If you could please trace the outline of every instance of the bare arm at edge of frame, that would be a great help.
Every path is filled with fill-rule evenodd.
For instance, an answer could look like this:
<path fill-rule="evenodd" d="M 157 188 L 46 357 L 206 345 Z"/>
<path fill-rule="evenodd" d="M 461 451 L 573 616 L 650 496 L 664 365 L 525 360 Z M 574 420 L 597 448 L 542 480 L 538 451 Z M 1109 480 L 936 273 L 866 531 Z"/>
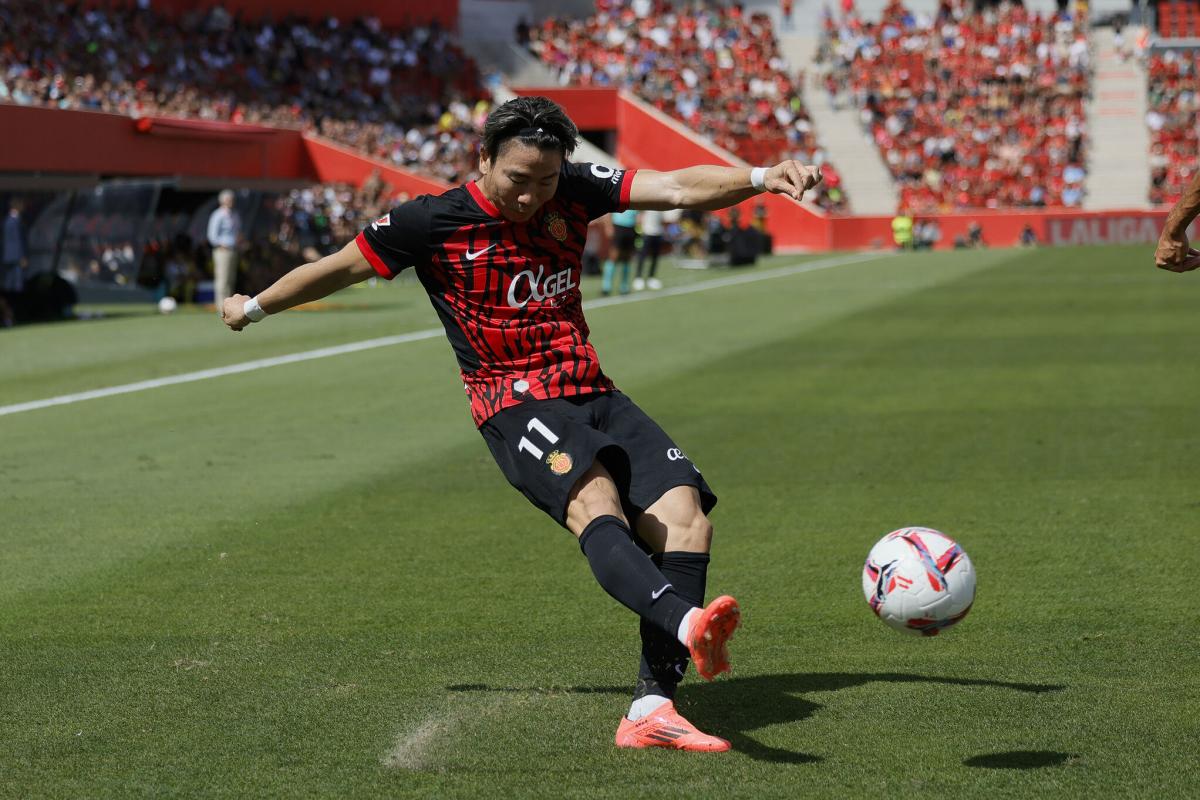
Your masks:
<path fill-rule="evenodd" d="M 1169 213 L 1155 252 L 1155 265 L 1159 268 L 1174 272 L 1186 272 L 1200 267 L 1200 252 L 1190 247 L 1186 230 L 1191 223 L 1200 213 L 1200 171 L 1192 179 L 1181 197 L 1173 207 Z"/>

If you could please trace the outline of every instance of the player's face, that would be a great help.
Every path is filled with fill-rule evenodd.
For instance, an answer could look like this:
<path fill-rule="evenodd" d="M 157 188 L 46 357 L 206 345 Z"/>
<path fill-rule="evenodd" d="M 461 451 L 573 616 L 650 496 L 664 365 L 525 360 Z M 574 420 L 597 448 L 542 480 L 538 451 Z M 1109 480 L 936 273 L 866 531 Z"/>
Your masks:
<path fill-rule="evenodd" d="M 484 194 L 507 219 L 518 222 L 528 221 L 542 205 L 554 196 L 562 164 L 562 154 L 555 150 L 545 150 L 511 139 L 500 146 L 498 155 L 493 157 L 485 151 L 481 154 L 480 170 L 483 175 L 480 184 Z"/>

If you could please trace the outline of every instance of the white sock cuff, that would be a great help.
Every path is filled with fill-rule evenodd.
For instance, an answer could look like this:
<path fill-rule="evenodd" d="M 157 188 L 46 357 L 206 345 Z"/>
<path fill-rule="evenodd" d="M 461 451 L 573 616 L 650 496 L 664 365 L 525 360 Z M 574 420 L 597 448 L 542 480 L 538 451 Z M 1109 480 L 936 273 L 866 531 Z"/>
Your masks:
<path fill-rule="evenodd" d="M 659 695 L 651 694 L 638 699 L 632 702 L 627 717 L 630 721 L 636 721 L 650 714 L 665 702 L 668 702 L 669 698 Z"/>
<path fill-rule="evenodd" d="M 687 613 L 681 621 L 677 631 L 677 638 L 680 643 L 686 647 L 688 646 L 688 635 L 690 631 L 691 621 L 693 617 L 699 610 L 699 608 L 694 608 Z"/>

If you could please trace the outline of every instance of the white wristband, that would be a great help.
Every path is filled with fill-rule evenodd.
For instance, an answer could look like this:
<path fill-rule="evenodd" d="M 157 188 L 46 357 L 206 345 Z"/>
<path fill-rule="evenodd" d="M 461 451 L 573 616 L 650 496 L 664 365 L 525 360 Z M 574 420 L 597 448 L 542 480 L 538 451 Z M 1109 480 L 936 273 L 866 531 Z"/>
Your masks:
<path fill-rule="evenodd" d="M 767 167 L 756 167 L 751 170 L 750 177 L 750 181 L 753 188 L 759 191 L 765 191 L 765 175 L 767 171 Z"/>
<path fill-rule="evenodd" d="M 261 306 L 256 297 L 246 301 L 244 305 L 244 312 L 251 322 L 258 322 L 265 318 L 268 314 Z"/>

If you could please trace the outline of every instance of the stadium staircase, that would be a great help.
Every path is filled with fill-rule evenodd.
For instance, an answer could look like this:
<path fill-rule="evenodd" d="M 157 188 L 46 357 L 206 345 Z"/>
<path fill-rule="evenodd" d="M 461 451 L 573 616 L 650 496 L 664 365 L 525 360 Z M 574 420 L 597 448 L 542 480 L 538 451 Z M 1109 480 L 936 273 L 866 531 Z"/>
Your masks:
<path fill-rule="evenodd" d="M 803 88 L 805 104 L 812 121 L 818 141 L 841 176 L 852 213 L 862 215 L 893 215 L 897 209 L 899 195 L 896 185 L 884 164 L 874 143 L 863 131 L 857 110 L 844 99 L 838 109 L 831 108 L 823 90 L 814 87 L 807 79 Z M 802 68 L 810 75 L 817 44 L 816 19 L 802 19 L 799 2 L 794 17 L 796 28 L 790 32 L 775 23 L 781 50 L 794 69 Z"/>
<path fill-rule="evenodd" d="M 1095 68 L 1092 100 L 1087 104 L 1087 121 L 1090 138 L 1090 154 L 1084 208 L 1088 210 L 1149 208 L 1148 192 L 1151 178 L 1149 158 L 1150 138 L 1145 120 L 1147 111 L 1147 82 L 1144 70 L 1133 61 L 1123 62 L 1114 48 L 1112 28 L 1097 28 L 1091 33 Z"/>

